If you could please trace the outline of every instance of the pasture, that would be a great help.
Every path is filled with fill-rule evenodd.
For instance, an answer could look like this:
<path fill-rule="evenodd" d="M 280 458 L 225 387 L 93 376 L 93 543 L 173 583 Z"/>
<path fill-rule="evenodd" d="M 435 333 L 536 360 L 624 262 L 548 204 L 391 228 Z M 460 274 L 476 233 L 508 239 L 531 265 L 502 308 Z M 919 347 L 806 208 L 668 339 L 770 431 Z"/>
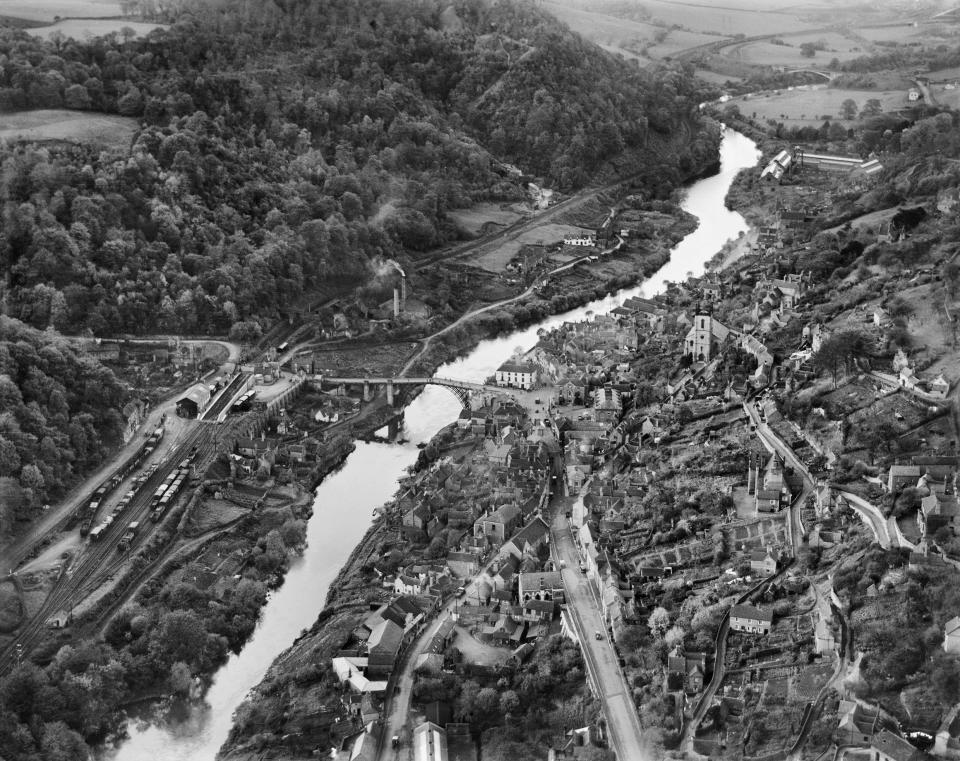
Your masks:
<path fill-rule="evenodd" d="M 815 28 L 817 26 L 799 18 L 795 4 L 784 0 L 756 0 L 737 3 L 741 8 L 690 2 L 673 2 L 669 0 L 646 0 L 643 4 L 655 20 L 667 25 L 676 24 L 692 31 L 711 35 L 714 40 L 719 36 L 733 36 L 739 33 L 749 36 L 768 34 L 780 34 Z"/>
<path fill-rule="evenodd" d="M 0 115 L 0 142 L 34 142 L 57 141 L 95 145 L 116 150 L 128 150 L 139 123 L 133 118 L 78 111 L 51 109 Z"/>
<path fill-rule="evenodd" d="M 842 61 L 851 59 L 865 54 L 861 44 L 836 33 L 819 33 L 815 34 L 793 35 L 783 38 L 783 45 L 762 41 L 733 46 L 724 50 L 725 54 L 751 64 L 760 65 L 781 65 L 793 67 L 813 68 L 824 67 L 833 57 Z M 800 46 L 806 42 L 823 43 L 825 50 L 817 50 L 814 57 L 804 57 Z"/>
<path fill-rule="evenodd" d="M 447 212 L 447 216 L 459 227 L 469 234 L 474 236 L 489 231 L 493 228 L 501 228 L 509 225 L 524 216 L 513 208 L 503 208 L 500 204 L 492 203 L 481 203 L 466 209 L 459 209 Z"/>
<path fill-rule="evenodd" d="M 929 27 L 915 27 L 911 24 L 907 23 L 898 26 L 864 27 L 857 30 L 858 35 L 871 42 L 894 42 L 905 44 L 912 42 L 918 42 L 928 38 L 929 32 Z"/>
<path fill-rule="evenodd" d="M 788 126 L 819 126 L 827 115 L 846 126 L 853 124 L 841 119 L 841 104 L 851 98 L 857 105 L 858 113 L 869 99 L 880 100 L 884 112 L 899 110 L 909 106 L 906 90 L 848 90 L 816 86 L 808 89 L 795 88 L 782 90 L 760 95 L 752 95 L 746 99 L 742 96 L 730 99 L 729 104 L 735 104 L 742 114 L 761 120 L 773 119 Z"/>
<path fill-rule="evenodd" d="M 548 245 L 562 241 L 564 237 L 570 234 L 581 234 L 583 229 L 575 226 L 563 224 L 546 224 L 525 231 L 505 241 L 492 243 L 477 250 L 472 256 L 472 264 L 495 273 L 501 273 L 513 257 L 519 252 L 523 245 L 544 243 Z"/>
<path fill-rule="evenodd" d="M 666 29 L 651 23 L 610 15 L 581 8 L 575 8 L 560 2 L 546 2 L 544 6 L 549 12 L 586 38 L 600 45 L 610 52 L 644 60 L 638 53 L 649 46 L 648 54 L 649 58 L 659 59 L 689 48 L 718 40 L 717 36 L 692 32 L 680 29 Z M 666 36 L 659 42 L 655 41 L 658 34 Z"/>
<path fill-rule="evenodd" d="M 52 23 L 58 18 L 102 18 L 122 15 L 119 2 L 108 0 L 0 0 L 0 15 L 10 17 Z"/>
<path fill-rule="evenodd" d="M 156 28 L 167 28 L 167 25 L 132 21 L 124 19 L 65 19 L 46 26 L 30 28 L 26 30 L 31 35 L 45 39 L 56 33 L 81 41 L 96 37 L 104 36 L 113 32 L 118 33 L 127 28 L 133 31 L 135 37 L 144 37 Z"/>

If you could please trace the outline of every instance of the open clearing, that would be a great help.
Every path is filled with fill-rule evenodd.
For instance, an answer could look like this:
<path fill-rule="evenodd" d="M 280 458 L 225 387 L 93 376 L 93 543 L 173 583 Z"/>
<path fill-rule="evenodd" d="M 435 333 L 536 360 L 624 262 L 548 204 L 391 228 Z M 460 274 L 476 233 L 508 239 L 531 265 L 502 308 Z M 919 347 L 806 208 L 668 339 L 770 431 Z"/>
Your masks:
<path fill-rule="evenodd" d="M 37 21 L 53 22 L 58 17 L 69 18 L 88 18 L 121 16 L 121 8 L 119 2 L 111 2 L 107 0 L 0 0 L 0 15 Z"/>
<path fill-rule="evenodd" d="M 808 89 L 797 88 L 760 95 L 753 95 L 746 99 L 742 97 L 733 98 L 728 102 L 737 105 L 743 115 L 752 116 L 760 120 L 773 119 L 790 126 L 821 125 L 827 115 L 849 127 L 849 123 L 839 119 L 842 103 L 849 98 L 857 103 L 858 113 L 869 99 L 879 99 L 883 112 L 896 111 L 910 106 L 906 90 L 846 90 L 815 86 Z"/>
<path fill-rule="evenodd" d="M 128 28 L 134 31 L 136 37 L 143 37 L 158 28 L 167 28 L 167 25 L 132 21 L 122 19 L 66 19 L 47 26 L 30 28 L 26 30 L 31 35 L 45 39 L 58 32 L 64 36 L 79 40 L 83 40 L 106 35 Z"/>
<path fill-rule="evenodd" d="M 489 232 L 488 226 L 495 228 L 507 226 L 524 216 L 514 209 L 504 208 L 499 204 L 493 203 L 481 203 L 466 209 L 458 209 L 446 213 L 458 226 L 471 235 L 478 235 L 485 232 Z"/>
<path fill-rule="evenodd" d="M 542 243 L 547 245 L 559 242 L 566 236 L 570 234 L 579 234 L 583 232 L 582 228 L 563 224 L 548 224 L 524 231 L 515 237 L 484 251 L 481 255 L 473 259 L 473 264 L 489 271 L 498 273 L 503 272 L 506 265 L 520 250 L 523 245 Z"/>
<path fill-rule="evenodd" d="M 39 110 L 0 115 L 0 141 L 20 142 L 25 141 L 61 141 L 96 145 L 122 150 L 129 149 L 132 138 L 138 127 L 137 119 L 111 115 L 57 109 L 49 110 Z"/>

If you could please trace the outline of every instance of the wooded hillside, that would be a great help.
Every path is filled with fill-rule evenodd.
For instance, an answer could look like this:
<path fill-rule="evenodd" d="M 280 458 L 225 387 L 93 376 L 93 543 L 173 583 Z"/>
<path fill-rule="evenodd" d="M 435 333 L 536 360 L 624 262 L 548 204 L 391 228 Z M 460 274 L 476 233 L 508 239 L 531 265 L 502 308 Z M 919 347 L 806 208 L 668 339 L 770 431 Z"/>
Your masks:
<path fill-rule="evenodd" d="M 96 109 L 135 117 L 143 123 L 127 157 L 74 145 L 20 146 L 5 153 L 1 194 L 4 219 L 0 249 L 9 312 L 35 327 L 104 334 L 147 331 L 227 333 L 242 339 L 255 337 L 282 306 L 352 288 L 368 279 L 379 257 L 409 258 L 459 235 L 445 213 L 481 200 L 519 199 L 525 190 L 505 161 L 561 190 L 572 190 L 596 177 L 610 178 L 613 159 L 620 175 L 642 174 L 655 193 L 669 192 L 681 179 L 715 160 L 717 137 L 702 130 L 696 112 L 697 92 L 689 70 L 644 71 L 606 54 L 535 8 L 522 3 L 337 0 L 321 3 L 292 0 L 282 3 L 202 3 L 178 13 L 171 28 L 137 40 L 114 35 L 87 43 L 36 40 L 19 31 L 0 31 L 0 107 Z"/>
<path fill-rule="evenodd" d="M 124 423 L 119 411 L 125 392 L 111 371 L 90 358 L 80 355 L 60 336 L 35 330 L 16 320 L 0 315 L 0 536 L 8 529 L 14 520 L 31 518 L 46 500 L 58 497 L 75 479 L 76 475 L 99 463 L 106 450 L 120 443 Z"/>

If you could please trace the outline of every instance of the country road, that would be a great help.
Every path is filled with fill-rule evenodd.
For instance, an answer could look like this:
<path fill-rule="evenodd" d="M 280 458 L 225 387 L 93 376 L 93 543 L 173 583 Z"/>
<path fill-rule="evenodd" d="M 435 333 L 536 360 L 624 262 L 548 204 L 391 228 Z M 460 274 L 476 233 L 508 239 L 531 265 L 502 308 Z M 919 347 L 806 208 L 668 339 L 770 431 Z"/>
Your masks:
<path fill-rule="evenodd" d="M 494 303 L 488 304 L 465 313 L 453 322 L 422 340 L 420 347 L 407 361 L 397 375 L 401 377 L 405 375 L 428 348 L 432 340 L 449 332 L 459 326 L 483 314 L 503 307 L 522 300 L 533 294 L 536 289 L 547 282 L 550 278 L 559 273 L 568 270 L 593 257 L 605 256 L 620 248 L 623 244 L 623 240 L 618 236 L 616 245 L 607 248 L 599 252 L 591 252 L 555 268 L 545 274 L 521 293 L 517 295 Z"/>
<path fill-rule="evenodd" d="M 579 558 L 567 520 L 562 511 L 557 511 L 551 526 L 551 543 L 553 553 L 560 561 L 568 608 L 576 625 L 592 682 L 596 685 L 607 722 L 610 744 L 620 761 L 653 761 L 655 752 L 645 738 L 630 691 L 618 662 L 617 656 L 603 620 L 596 597 L 587 578 L 579 570 Z"/>

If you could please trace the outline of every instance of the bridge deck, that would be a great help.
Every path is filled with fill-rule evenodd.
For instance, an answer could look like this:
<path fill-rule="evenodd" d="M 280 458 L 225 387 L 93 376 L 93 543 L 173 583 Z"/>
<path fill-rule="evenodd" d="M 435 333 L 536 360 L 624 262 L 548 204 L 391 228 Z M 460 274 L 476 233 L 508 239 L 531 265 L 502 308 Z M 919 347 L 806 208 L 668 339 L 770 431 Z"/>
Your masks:
<path fill-rule="evenodd" d="M 475 391 L 492 390 L 505 390 L 500 387 L 453 379 L 426 377 L 413 378 L 403 377 L 397 378 L 375 377 L 332 377 L 322 376 L 322 382 L 332 384 L 356 384 L 385 385 L 389 384 L 398 385 L 436 385 Z"/>

